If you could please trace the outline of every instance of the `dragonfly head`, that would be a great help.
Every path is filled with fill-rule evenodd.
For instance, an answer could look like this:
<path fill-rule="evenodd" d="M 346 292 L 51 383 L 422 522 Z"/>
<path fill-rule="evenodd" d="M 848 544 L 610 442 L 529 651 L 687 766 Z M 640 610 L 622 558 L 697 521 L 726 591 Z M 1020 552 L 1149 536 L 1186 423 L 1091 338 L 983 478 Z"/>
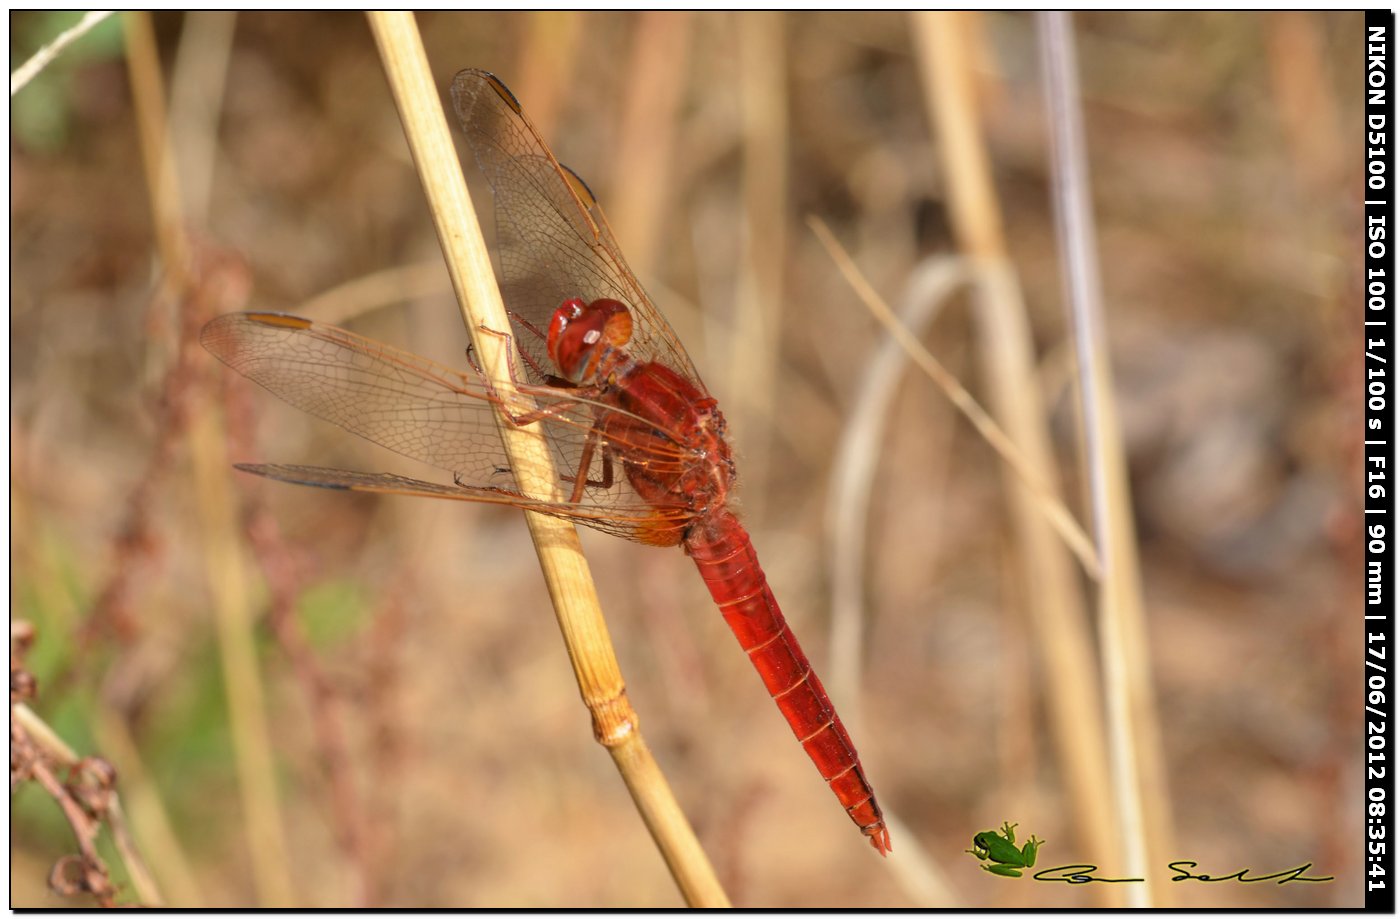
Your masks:
<path fill-rule="evenodd" d="M 605 298 L 586 304 L 580 299 L 574 298 L 566 301 L 555 311 L 549 325 L 547 340 L 548 353 L 565 378 L 574 383 L 583 383 L 591 379 L 604 355 L 611 349 L 621 348 L 632 336 L 632 322 L 629 308 L 619 301 Z"/>

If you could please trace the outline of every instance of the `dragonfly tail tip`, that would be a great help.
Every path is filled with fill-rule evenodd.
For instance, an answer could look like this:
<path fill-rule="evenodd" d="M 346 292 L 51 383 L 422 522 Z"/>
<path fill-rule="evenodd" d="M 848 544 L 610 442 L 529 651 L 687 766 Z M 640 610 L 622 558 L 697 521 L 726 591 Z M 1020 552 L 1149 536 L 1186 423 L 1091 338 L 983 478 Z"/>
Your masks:
<path fill-rule="evenodd" d="M 867 834 L 872 845 L 882 857 L 887 857 L 892 849 L 888 829 L 884 824 L 880 823 L 867 829 Z"/>

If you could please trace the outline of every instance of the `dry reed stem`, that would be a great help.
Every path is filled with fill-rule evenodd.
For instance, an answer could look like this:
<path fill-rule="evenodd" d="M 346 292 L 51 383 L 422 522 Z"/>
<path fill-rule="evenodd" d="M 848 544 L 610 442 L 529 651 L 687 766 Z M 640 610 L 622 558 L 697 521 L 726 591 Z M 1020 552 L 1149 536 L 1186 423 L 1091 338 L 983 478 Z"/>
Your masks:
<path fill-rule="evenodd" d="M 163 906 L 164 902 L 154 879 L 141 857 L 134 840 L 128 828 L 128 822 L 119 798 L 113 793 L 107 812 L 109 824 L 112 830 L 114 844 L 123 861 L 133 885 L 141 902 L 149 906 Z"/>
<path fill-rule="evenodd" d="M 40 748 L 66 766 L 75 766 L 81 757 L 36 713 L 23 703 L 17 703 L 11 708 L 13 720 L 21 726 Z"/>
<path fill-rule="evenodd" d="M 1317 11 L 1285 10 L 1260 20 L 1266 45 L 1269 74 L 1282 133 L 1290 149 L 1290 158 L 1304 191 L 1322 205 L 1331 200 L 1339 183 L 1348 181 L 1349 162 L 1335 138 L 1342 136 L 1344 119 L 1338 108 L 1338 95 L 1327 90 L 1334 85 L 1327 63 L 1324 37 L 1326 30 Z M 1322 236 L 1334 211 L 1320 205 L 1303 225 Z M 1333 305 L 1341 307 L 1337 298 L 1331 298 Z M 1344 272 L 1336 271 L 1335 276 L 1340 278 Z"/>
<path fill-rule="evenodd" d="M 1052 195 L 1071 320 L 1081 376 L 1080 388 L 1090 488 L 1098 545 L 1106 576 L 1099 586 L 1098 615 L 1112 760 L 1113 789 L 1127 874 L 1148 878 L 1128 891 L 1130 906 L 1166 905 L 1162 887 L 1153 883 L 1147 867 L 1169 858 L 1170 815 L 1153 693 L 1131 503 L 1105 337 L 1093 214 L 1088 198 L 1088 177 L 1072 27 L 1067 13 L 1038 15 L 1043 76 L 1052 144 Z"/>
<path fill-rule="evenodd" d="M 845 720 L 856 735 L 861 714 L 854 704 L 860 686 L 863 652 L 864 575 L 869 508 L 873 481 L 883 447 L 886 426 L 902 374 L 910 359 L 895 337 L 889 335 L 862 367 L 846 416 L 831 473 L 826 528 L 829 540 L 829 559 L 832 600 L 831 640 L 832 659 L 827 687 L 843 711 L 852 710 Z M 898 319 L 917 336 L 921 336 L 959 285 L 968 282 L 968 273 L 956 259 L 943 258 L 922 264 L 912 272 Z"/>
<path fill-rule="evenodd" d="M 741 79 L 738 83 L 742 121 L 742 188 L 745 229 L 732 331 L 728 337 L 729 364 L 727 369 L 728 421 L 738 441 L 746 444 L 744 465 L 751 482 L 767 483 L 772 439 L 759 431 L 770 431 L 776 395 L 787 249 L 789 125 L 787 116 L 786 41 L 783 12 L 755 11 L 735 16 L 739 37 Z M 766 488 L 750 490 L 744 502 L 749 513 L 761 520 Z"/>
<path fill-rule="evenodd" d="M 1047 477 L 1035 467 L 955 377 L 902 325 L 889 307 L 869 283 L 822 220 L 813 216 L 808 218 L 808 224 L 856 294 L 914 361 L 940 388 L 1019 478 L 1019 483 L 1032 492 L 1044 517 L 1051 523 L 1067 545 L 1074 550 L 1088 574 L 1097 579 L 1099 571 L 1092 545 L 1064 504 L 1054 493 Z"/>
<path fill-rule="evenodd" d="M 626 697 L 625 688 L 575 529 L 565 521 L 527 512 L 526 519 L 583 699 L 592 717 L 595 736 L 609 751 L 687 903 L 698 906 L 728 906 L 728 900 L 640 732 L 637 717 Z M 524 404 L 520 396 L 510 390 L 506 348 L 499 336 L 484 331 L 510 328 L 487 253 L 412 14 L 370 11 L 369 19 L 429 204 L 466 324 L 484 369 L 507 403 Z M 544 473 L 553 466 L 537 425 L 518 427 L 498 418 L 504 445 L 525 492 L 552 494 L 558 481 Z"/>
<path fill-rule="evenodd" d="M 218 126 L 221 115 L 237 13 L 229 11 L 192 11 L 185 14 L 181 35 L 172 67 L 170 113 L 172 155 L 178 166 L 184 218 L 191 226 L 203 227 L 207 224 L 218 145 Z"/>
<path fill-rule="evenodd" d="M 189 244 L 185 233 L 183 211 L 167 130 L 168 121 L 164 85 L 150 12 L 126 12 L 122 18 L 127 48 L 127 63 L 146 183 L 152 204 L 152 218 L 166 286 L 168 291 L 183 291 L 187 285 L 190 259 Z"/>
<path fill-rule="evenodd" d="M 125 719 L 116 713 L 104 709 L 93 725 L 94 735 L 99 746 L 111 759 L 121 777 L 132 825 L 160 879 L 161 886 L 169 893 L 168 904 L 180 908 L 200 908 L 204 905 L 200 888 L 185 851 L 176 834 L 158 788 L 151 779 Z M 150 903 L 143 894 L 142 901 Z"/>
<path fill-rule="evenodd" d="M 189 427 L 190 452 L 206 569 L 214 608 L 251 863 L 259 899 L 265 905 L 293 906 L 289 863 L 282 832 L 274 766 L 252 628 L 253 615 L 247 589 L 246 565 L 238 542 L 236 513 L 226 470 L 228 465 L 217 408 L 207 404 Z M 163 85 L 149 13 L 126 13 L 125 20 L 133 98 L 159 251 L 168 285 L 174 292 L 188 292 L 191 286 L 190 253 L 169 145 Z"/>
<path fill-rule="evenodd" d="M 891 335 L 871 358 L 865 362 L 844 424 L 829 487 L 827 526 L 832 597 L 831 672 L 828 688 L 852 732 L 858 735 L 864 712 L 854 703 L 860 691 L 863 651 L 864 574 L 867 551 L 869 504 L 886 425 L 909 355 Z M 893 806 L 884 806 L 884 817 L 891 832 L 901 840 L 901 848 L 888 859 L 888 870 L 913 905 L 929 908 L 945 908 L 963 902 L 947 875 Z M 919 333 L 929 326 L 955 288 L 969 279 L 959 260 L 944 258 L 924 264 L 912 274 L 899 321 Z"/>
<path fill-rule="evenodd" d="M 615 144 L 611 148 L 615 158 L 609 184 L 609 220 L 627 251 L 630 268 L 641 279 L 654 274 L 660 242 L 667 236 L 660 228 L 670 219 L 668 208 L 675 198 L 671 191 L 678 109 L 685 89 L 692 29 L 689 13 L 673 11 L 650 11 L 637 14 L 631 40 L 632 52 L 626 68 L 624 109 Z"/>
<path fill-rule="evenodd" d="M 962 906 L 965 902 L 935 858 L 919 841 L 919 834 L 895 812 L 885 807 L 883 812 L 886 824 L 892 837 L 901 840 L 898 853 L 892 851 L 884 864 L 885 868 L 894 878 L 899 887 L 912 903 L 922 908 L 952 909 Z"/>
<path fill-rule="evenodd" d="M 536 10 L 525 14 L 526 24 L 520 49 L 516 56 L 521 71 L 511 79 L 512 89 L 520 99 L 530 99 L 530 119 L 543 136 L 553 136 L 560 106 L 571 80 L 574 64 L 590 65 L 590 55 L 579 51 L 588 17 L 579 11 L 561 10 Z"/>
<path fill-rule="evenodd" d="M 196 418 L 190 433 L 191 460 L 196 488 L 196 503 L 207 578 L 213 603 L 220 658 L 228 700 L 238 776 L 254 882 L 261 905 L 287 908 L 295 906 L 276 784 L 276 773 L 254 636 L 254 615 L 248 589 L 250 571 L 241 543 L 238 515 L 231 491 L 221 412 L 211 403 Z"/>
<path fill-rule="evenodd" d="M 971 38 L 976 20 L 971 14 L 916 13 L 914 24 L 927 100 L 945 168 L 955 236 L 978 270 L 977 339 L 993 406 L 1043 482 L 1056 481 L 1045 407 L 1033 366 L 1034 352 L 1023 299 L 1009 263 L 991 166 L 977 119 L 977 98 L 970 57 L 978 52 Z M 1051 728 L 1074 817 L 1076 834 L 1086 858 L 1106 867 L 1117 863 L 1118 854 L 1113 817 L 1102 791 L 1110 782 L 1102 690 L 1095 677 L 1093 642 L 1083 617 L 1084 599 L 1061 543 L 1046 525 L 1042 501 L 1011 476 L 1007 476 L 1009 505 L 1020 552 L 1021 580 L 1038 651 L 1045 664 L 1045 685 Z M 1102 905 L 1120 905 L 1122 893 L 1105 885 L 1093 890 Z M 1079 542 L 1071 544 L 1083 564 L 1086 546 Z M 1098 551 L 1090 548 L 1092 559 L 1098 562 Z"/>
<path fill-rule="evenodd" d="M 88 11 L 78 23 L 61 33 L 12 73 L 11 80 L 11 93 L 12 97 L 55 59 L 70 45 L 112 14 L 111 10 Z"/>
<path fill-rule="evenodd" d="M 1083 713 L 1102 711 L 1102 702 L 1092 678 L 1092 653 L 1084 629 L 1075 614 L 1079 608 L 1048 591 L 1073 589 L 1068 563 L 1054 559 L 1062 544 L 1044 524 L 1055 518 L 1046 510 L 1053 502 L 1064 515 L 1068 513 L 1054 496 L 1033 493 L 1025 480 L 1013 474 L 1012 510 L 1025 557 L 1033 626 L 1051 677 L 1048 689 L 1059 754 L 1064 764 L 1084 843 L 1101 865 L 1111 864 L 1112 851 L 1105 835 L 1112 831 L 1101 793 L 1107 781 L 1106 758 L 1098 723 Z M 1006 438 L 966 391 L 896 319 L 821 221 L 812 217 L 808 221 L 849 283 L 915 363 L 938 382 L 955 404 L 994 448 L 990 435 Z M 993 302 L 1019 304 L 1019 295 L 994 297 L 979 289 L 979 316 L 988 327 L 1012 314 L 1024 317 L 1024 311 L 990 306 Z M 1017 378 L 1022 381 L 1019 387 L 1002 387 L 1000 409 L 1013 391 L 1037 405 L 1038 401 L 1025 394 L 1036 392 L 1028 361 Z M 979 284 L 990 284 L 994 276 L 985 263 L 975 269 Z M 983 347 L 996 349 L 985 341 L 992 333 L 986 332 L 978 338 Z M 1110 890 L 1098 895 L 1108 903 L 1115 895 Z M 1012 474 L 1017 471 L 1009 456 L 1003 455 Z"/>
<path fill-rule="evenodd" d="M 1034 500 L 1011 484 L 1008 476 L 1008 501 L 1020 551 L 1022 595 L 1030 610 L 1035 641 L 1048 673 L 1045 688 L 1056 750 L 1075 815 L 1076 831 L 1087 854 L 1103 867 L 1115 864 L 1113 817 L 1105 791 L 1108 780 L 1108 744 L 1102 717 L 1105 705 L 1092 638 L 1085 615 L 1085 597 L 1071 560 L 1054 532 L 1045 525 Z M 993 407 L 1040 467 L 1050 475 L 1054 465 L 1046 406 L 1032 358 L 1033 351 L 1024 298 L 1010 264 L 982 264 L 973 306 L 978 323 L 977 340 Z M 1112 889 L 1093 890 L 1104 905 L 1119 903 L 1119 894 Z"/>
<path fill-rule="evenodd" d="M 325 324 L 340 325 L 352 319 L 388 306 L 450 292 L 451 286 L 440 257 L 429 261 L 387 268 L 347 281 L 297 305 L 298 314 Z"/>

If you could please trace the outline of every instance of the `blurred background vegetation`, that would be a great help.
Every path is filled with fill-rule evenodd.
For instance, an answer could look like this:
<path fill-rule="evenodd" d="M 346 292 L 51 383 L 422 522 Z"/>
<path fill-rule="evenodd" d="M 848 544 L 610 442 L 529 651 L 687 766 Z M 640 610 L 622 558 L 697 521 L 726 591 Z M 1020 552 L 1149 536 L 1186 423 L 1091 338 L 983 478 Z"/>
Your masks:
<path fill-rule="evenodd" d="M 300 311 L 459 366 L 466 341 L 371 36 L 359 14 L 159 14 L 153 17 L 190 240 L 207 285 L 180 304 L 164 293 L 120 20 L 105 21 L 14 98 L 11 115 L 11 614 L 37 631 L 23 664 L 38 682 L 31 707 L 79 752 L 111 760 L 136 841 L 172 905 L 675 906 L 681 901 L 582 708 L 518 512 L 296 489 L 227 474 L 248 532 L 257 686 L 274 783 L 270 825 L 249 814 L 232 739 L 228 658 L 208 585 L 215 542 L 189 444 L 201 417 L 228 417 L 230 460 L 306 463 L 421 474 L 423 470 L 284 406 L 190 347 L 189 306 Z M 1180 906 L 1356 907 L 1361 897 L 1359 392 L 1360 14 L 1089 13 L 1075 16 L 1111 352 L 1131 478 L 1175 856 L 1218 874 L 1312 864 L 1333 883 L 1169 885 Z M 802 221 L 820 215 L 887 300 L 899 300 L 917 266 L 955 251 L 910 17 L 896 14 L 547 14 L 424 14 L 419 20 L 439 87 L 467 65 L 498 73 L 563 159 L 591 182 L 632 262 L 729 415 L 742 478 L 741 503 L 770 580 L 820 673 L 829 657 L 828 483 L 855 387 L 882 335 Z M 1087 906 L 1085 889 L 992 878 L 964 851 L 973 833 L 1013 820 L 1045 840 L 1043 866 L 1083 859 L 1045 723 L 1044 686 L 1007 529 L 1004 483 L 994 454 L 924 377 L 906 377 L 881 449 L 868 533 L 862 682 L 848 718 L 880 800 L 903 820 L 893 845 L 923 848 L 963 906 Z M 583 534 L 633 700 L 656 753 L 736 904 L 774 907 L 913 905 L 919 894 L 871 853 L 816 778 L 682 555 Z M 1069 504 L 1085 519 L 1071 362 L 1047 191 L 1047 135 L 1031 16 L 976 16 L 969 51 L 1009 249 L 1024 290 Z M 12 796 L 12 905 L 59 906 L 45 879 L 73 837 L 52 798 L 28 781 Z M 980 396 L 974 323 L 961 302 L 946 309 L 924 341 Z M 12 67 L 72 22 L 57 13 L 11 13 Z M 124 903 L 136 899 L 105 831 L 99 845 Z M 282 879 L 260 877 L 256 852 L 279 852 Z"/>

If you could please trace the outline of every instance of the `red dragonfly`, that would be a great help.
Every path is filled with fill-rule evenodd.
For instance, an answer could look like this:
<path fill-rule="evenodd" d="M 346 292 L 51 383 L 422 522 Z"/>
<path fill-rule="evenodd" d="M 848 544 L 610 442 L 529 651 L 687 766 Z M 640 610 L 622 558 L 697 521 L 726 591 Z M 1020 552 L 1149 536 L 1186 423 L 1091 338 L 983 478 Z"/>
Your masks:
<path fill-rule="evenodd" d="M 238 465 L 245 471 L 288 482 L 341 489 L 501 503 L 557 516 L 646 544 L 684 547 L 793 732 L 851 818 L 882 855 L 890 849 L 888 830 L 851 740 L 770 590 L 747 532 L 726 504 L 737 477 L 721 414 L 678 339 L 628 268 L 599 205 L 583 181 L 558 163 L 507 87 L 488 71 L 464 70 L 453 79 L 452 98 L 465 135 L 495 194 L 500 242 L 499 260 L 512 327 L 515 385 L 537 404 L 524 413 L 510 407 L 480 370 L 467 374 L 337 328 L 278 313 L 248 313 L 220 316 L 202 329 L 201 342 L 220 360 L 289 403 L 389 449 L 448 471 L 453 484 L 438 484 L 392 475 L 288 465 Z M 513 424 L 542 424 L 568 499 L 523 491 L 499 440 L 492 414 L 500 410 Z"/>

